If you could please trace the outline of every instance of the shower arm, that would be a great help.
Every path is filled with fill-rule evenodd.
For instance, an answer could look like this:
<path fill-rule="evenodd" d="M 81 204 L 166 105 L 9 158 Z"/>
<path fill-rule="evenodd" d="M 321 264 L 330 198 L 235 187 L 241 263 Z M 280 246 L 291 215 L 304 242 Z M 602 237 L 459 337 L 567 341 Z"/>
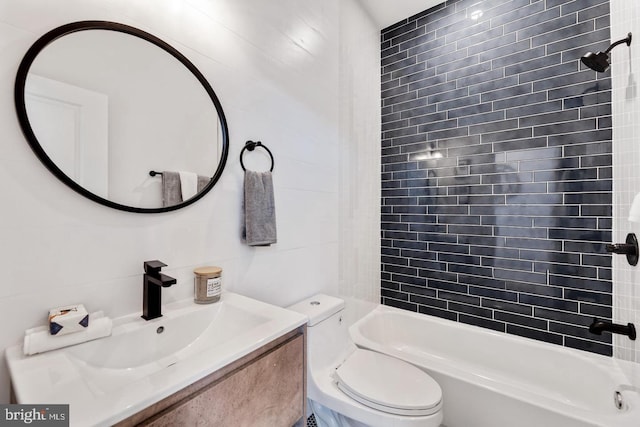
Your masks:
<path fill-rule="evenodd" d="M 613 48 L 620 44 L 625 43 L 628 45 L 626 46 L 630 46 L 632 38 L 632 34 L 628 32 L 628 36 L 624 39 L 619 40 L 610 45 L 604 53 L 606 54 L 610 52 Z"/>

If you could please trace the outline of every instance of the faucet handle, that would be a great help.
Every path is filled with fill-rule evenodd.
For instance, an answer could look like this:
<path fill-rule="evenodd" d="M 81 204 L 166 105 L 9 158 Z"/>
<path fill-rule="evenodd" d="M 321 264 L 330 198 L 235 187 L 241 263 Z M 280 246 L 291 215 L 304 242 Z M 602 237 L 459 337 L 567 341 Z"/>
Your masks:
<path fill-rule="evenodd" d="M 144 269 L 145 273 L 150 274 L 159 274 L 163 266 L 164 267 L 168 265 L 158 260 L 153 260 L 151 261 L 145 261 L 143 265 L 144 265 Z"/>
<path fill-rule="evenodd" d="M 625 254 L 628 262 L 630 265 L 634 266 L 638 264 L 640 253 L 638 242 L 635 233 L 630 233 L 626 235 L 626 240 L 624 244 L 606 244 L 605 248 L 607 252 L 618 254 Z"/>

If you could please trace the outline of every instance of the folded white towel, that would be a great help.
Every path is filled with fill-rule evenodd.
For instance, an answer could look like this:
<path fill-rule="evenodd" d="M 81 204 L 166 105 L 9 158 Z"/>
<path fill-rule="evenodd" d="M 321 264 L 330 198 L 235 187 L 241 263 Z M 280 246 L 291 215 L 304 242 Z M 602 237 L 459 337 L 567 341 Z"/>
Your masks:
<path fill-rule="evenodd" d="M 90 313 L 91 321 L 88 327 L 81 331 L 66 335 L 60 336 L 51 335 L 47 326 L 43 326 L 30 329 L 25 332 L 23 351 L 25 355 L 31 355 L 82 343 L 111 335 L 112 327 L 112 320 L 104 315 L 102 312 Z"/>
<path fill-rule="evenodd" d="M 196 173 L 181 171 L 179 171 L 182 199 L 184 202 L 196 195 L 198 191 L 198 176 Z"/>

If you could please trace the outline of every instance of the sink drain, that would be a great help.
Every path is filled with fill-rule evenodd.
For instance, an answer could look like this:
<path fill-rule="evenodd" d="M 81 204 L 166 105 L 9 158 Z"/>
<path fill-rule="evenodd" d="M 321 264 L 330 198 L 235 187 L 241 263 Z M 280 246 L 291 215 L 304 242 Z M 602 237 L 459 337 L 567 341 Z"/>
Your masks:
<path fill-rule="evenodd" d="M 156 332 L 159 334 L 164 332 L 164 328 L 165 327 L 161 326 L 157 328 Z"/>
<path fill-rule="evenodd" d="M 624 409 L 624 402 L 622 394 L 618 391 L 615 391 L 614 394 L 614 403 L 617 409 L 620 410 Z"/>

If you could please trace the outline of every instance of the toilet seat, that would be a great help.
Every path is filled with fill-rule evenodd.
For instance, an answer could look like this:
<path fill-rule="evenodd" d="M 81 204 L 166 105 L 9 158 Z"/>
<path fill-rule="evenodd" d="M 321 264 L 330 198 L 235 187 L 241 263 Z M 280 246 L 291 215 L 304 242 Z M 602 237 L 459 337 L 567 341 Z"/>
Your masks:
<path fill-rule="evenodd" d="M 335 376 L 338 388 L 350 397 L 364 405 L 390 414 L 414 416 L 425 416 L 433 414 L 439 411 L 442 405 L 442 391 L 438 383 L 422 370 L 404 361 L 379 353 L 362 349 L 357 349 L 335 370 Z"/>

